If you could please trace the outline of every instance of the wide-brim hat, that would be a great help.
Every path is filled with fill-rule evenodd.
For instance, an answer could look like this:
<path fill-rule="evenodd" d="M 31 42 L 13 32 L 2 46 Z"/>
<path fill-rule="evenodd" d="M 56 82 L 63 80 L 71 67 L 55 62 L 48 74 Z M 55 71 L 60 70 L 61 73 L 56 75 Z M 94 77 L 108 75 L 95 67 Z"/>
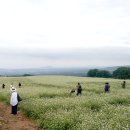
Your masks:
<path fill-rule="evenodd" d="M 13 93 L 14 91 L 15 93 L 16 89 L 15 87 L 11 87 L 10 89 Z"/>

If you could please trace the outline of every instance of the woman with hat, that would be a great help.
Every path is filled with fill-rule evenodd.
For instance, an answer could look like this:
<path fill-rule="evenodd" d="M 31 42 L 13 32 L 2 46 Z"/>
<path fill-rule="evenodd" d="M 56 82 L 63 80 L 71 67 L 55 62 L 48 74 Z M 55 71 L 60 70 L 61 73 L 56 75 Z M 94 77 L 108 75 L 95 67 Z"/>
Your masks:
<path fill-rule="evenodd" d="M 10 100 L 11 108 L 11 114 L 12 114 L 16 115 L 17 113 L 18 102 L 22 100 L 21 99 L 17 92 L 15 87 L 11 87 L 13 88 L 10 88 L 12 92 Z"/>

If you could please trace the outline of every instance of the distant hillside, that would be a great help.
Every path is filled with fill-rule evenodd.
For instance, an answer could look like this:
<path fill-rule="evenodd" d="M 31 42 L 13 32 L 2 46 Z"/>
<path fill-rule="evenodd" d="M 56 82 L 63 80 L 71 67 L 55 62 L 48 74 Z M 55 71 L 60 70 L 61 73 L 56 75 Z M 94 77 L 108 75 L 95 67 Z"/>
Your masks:
<path fill-rule="evenodd" d="M 87 71 L 88 73 L 89 68 L 58 68 L 49 67 L 45 68 L 40 68 L 24 69 L 0 69 L 0 75 L 3 76 L 19 76 L 28 74 L 31 75 L 62 75 L 77 76 L 86 76 Z"/>
<path fill-rule="evenodd" d="M 91 69 L 94 69 L 94 66 L 93 68 L 88 67 L 84 68 L 80 67 L 82 68 L 60 68 L 48 67 L 44 67 L 42 68 L 38 68 L 22 69 L 0 69 L 0 75 L 3 76 L 15 76 L 30 75 L 59 75 L 74 76 L 87 76 L 87 72 Z M 106 70 L 112 72 L 118 68 L 122 66 L 115 66 L 113 67 L 95 67 L 97 69 L 102 70 Z M 126 66 L 129 67 L 130 67 L 130 66 Z"/>

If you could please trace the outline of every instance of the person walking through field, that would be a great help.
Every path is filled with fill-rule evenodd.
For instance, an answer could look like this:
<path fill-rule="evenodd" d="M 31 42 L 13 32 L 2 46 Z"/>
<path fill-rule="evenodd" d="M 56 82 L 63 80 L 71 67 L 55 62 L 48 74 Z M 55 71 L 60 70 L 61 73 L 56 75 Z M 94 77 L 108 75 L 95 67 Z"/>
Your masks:
<path fill-rule="evenodd" d="M 110 92 L 110 86 L 108 82 L 106 83 L 105 84 L 105 89 L 104 87 L 105 92 Z"/>
<path fill-rule="evenodd" d="M 17 113 L 18 102 L 22 100 L 18 93 L 17 92 L 15 87 L 11 87 L 13 88 L 10 88 L 12 93 L 10 98 L 11 110 L 11 114 L 12 114 L 16 115 Z"/>
<path fill-rule="evenodd" d="M 81 87 L 80 83 L 78 83 L 77 88 L 77 95 L 76 93 L 77 96 L 82 94 L 82 85 Z"/>

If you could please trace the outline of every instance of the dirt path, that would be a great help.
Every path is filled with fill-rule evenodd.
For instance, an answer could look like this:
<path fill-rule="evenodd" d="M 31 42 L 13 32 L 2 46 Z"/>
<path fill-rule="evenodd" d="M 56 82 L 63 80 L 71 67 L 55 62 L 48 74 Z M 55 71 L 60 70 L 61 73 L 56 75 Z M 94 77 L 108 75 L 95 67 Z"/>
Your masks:
<path fill-rule="evenodd" d="M 27 118 L 22 112 L 18 111 L 18 113 L 19 114 L 15 115 L 10 114 L 10 107 L 1 102 L 0 103 L 0 130 L 42 130 L 40 129 L 39 129 L 37 125 L 32 121 Z"/>

